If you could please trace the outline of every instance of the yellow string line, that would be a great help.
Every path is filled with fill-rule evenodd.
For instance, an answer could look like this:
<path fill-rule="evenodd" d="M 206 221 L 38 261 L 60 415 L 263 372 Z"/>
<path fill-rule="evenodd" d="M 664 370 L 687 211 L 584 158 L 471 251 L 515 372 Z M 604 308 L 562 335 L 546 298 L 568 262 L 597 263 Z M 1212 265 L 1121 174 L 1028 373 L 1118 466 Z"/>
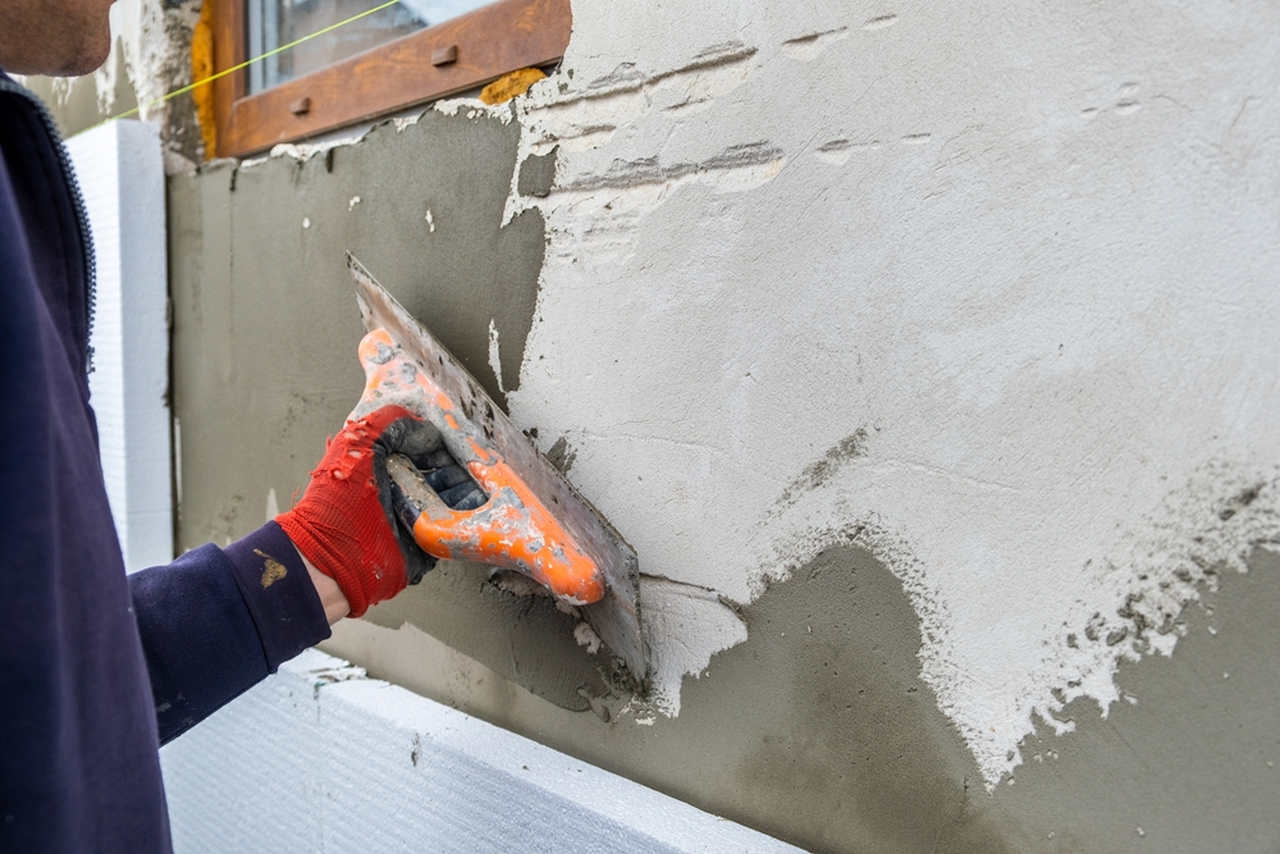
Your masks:
<path fill-rule="evenodd" d="M 309 40 L 325 34 L 396 4 L 401 0 L 387 0 L 379 5 L 322 28 L 316 31 L 270 50 L 168 93 L 157 99 L 144 105 L 137 106 L 132 109 L 106 119 L 103 123 L 128 117 L 139 113 L 143 108 L 150 109 L 180 95 L 184 94 L 229 74 L 233 73 L 262 60 L 290 49 Z"/>

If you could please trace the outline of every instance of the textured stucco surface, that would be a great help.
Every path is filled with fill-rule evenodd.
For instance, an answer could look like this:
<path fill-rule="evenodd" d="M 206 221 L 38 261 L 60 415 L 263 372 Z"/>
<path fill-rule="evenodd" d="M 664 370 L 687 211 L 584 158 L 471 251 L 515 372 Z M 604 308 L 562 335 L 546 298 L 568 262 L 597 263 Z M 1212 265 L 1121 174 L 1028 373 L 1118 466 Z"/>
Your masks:
<path fill-rule="evenodd" d="M 1276 12 L 1270 5 L 1184 4 L 1149 15 L 1140 7 L 972 7 L 963 14 L 925 4 L 891 9 L 822 4 L 774 10 L 712 4 L 683 9 L 677 37 L 665 18 L 587 6 L 576 15 L 572 81 L 542 83 L 520 111 L 525 154 L 558 148 L 557 180 L 548 198 L 512 202 L 542 209 L 551 238 L 519 392 L 510 399 L 517 421 L 559 424 L 576 454 L 574 478 L 628 532 L 650 570 L 743 600 L 850 531 L 903 579 L 923 624 L 922 673 L 975 754 L 988 785 L 1018 765 L 1017 744 L 1034 723 L 1078 695 L 1114 702 L 1113 672 L 1119 658 L 1173 648 L 1172 618 L 1211 565 L 1238 567 L 1253 543 L 1277 538 L 1276 351 L 1280 154 Z M 691 631 L 681 643 L 715 645 L 716 633 Z M 1191 56 L 1167 49 L 1199 38 L 1205 48 Z M 635 54 L 618 53 L 618 39 L 634 38 Z"/>
<path fill-rule="evenodd" d="M 453 104 L 301 162 L 286 156 L 170 180 L 182 546 L 242 534 L 287 501 L 358 392 L 357 323 L 340 258 L 348 247 L 451 347 L 639 550 L 658 672 L 650 702 L 615 694 L 571 634 L 575 621 L 546 603 L 486 584 L 481 569 L 447 565 L 411 592 L 338 630 L 329 647 L 382 676 L 778 836 L 818 850 L 1274 850 L 1276 653 L 1276 560 L 1257 546 L 1279 542 L 1280 308 L 1280 21 L 1273 5 L 1210 3 L 1004 6 L 680 4 L 658 7 L 579 3 L 565 66 L 507 111 Z"/>

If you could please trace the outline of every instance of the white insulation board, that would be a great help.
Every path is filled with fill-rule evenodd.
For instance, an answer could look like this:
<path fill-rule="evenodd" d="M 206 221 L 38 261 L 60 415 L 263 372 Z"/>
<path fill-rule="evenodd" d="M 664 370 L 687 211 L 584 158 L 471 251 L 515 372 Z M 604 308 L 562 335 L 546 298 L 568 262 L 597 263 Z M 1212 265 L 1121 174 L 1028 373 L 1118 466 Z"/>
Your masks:
<path fill-rule="evenodd" d="M 81 187 L 94 239 L 97 275 L 91 343 L 94 353 L 90 389 L 100 437 L 100 455 L 111 509 L 129 572 L 170 561 L 173 555 L 170 423 L 166 394 L 168 379 L 167 283 L 164 173 L 160 140 L 155 127 L 142 122 L 115 120 L 81 133 L 66 142 Z"/>
<path fill-rule="evenodd" d="M 366 677 L 361 668 L 311 649 L 161 751 L 176 851 L 181 852 L 499 852 L 778 852 L 798 849 L 399 687 Z"/>

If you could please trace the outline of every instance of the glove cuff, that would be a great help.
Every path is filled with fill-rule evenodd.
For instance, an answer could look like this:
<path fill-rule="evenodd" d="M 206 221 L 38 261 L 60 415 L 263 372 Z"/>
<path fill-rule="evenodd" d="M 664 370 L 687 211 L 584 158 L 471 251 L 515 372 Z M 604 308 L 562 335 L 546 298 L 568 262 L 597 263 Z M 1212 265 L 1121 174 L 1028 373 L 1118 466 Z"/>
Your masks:
<path fill-rule="evenodd" d="M 311 534 L 310 525 L 298 518 L 296 511 L 288 511 L 277 516 L 274 520 L 290 539 L 299 553 L 319 571 L 330 577 L 337 583 L 348 603 L 350 617 L 361 617 L 370 605 L 358 568 L 352 566 L 345 555 L 331 548 L 324 541 Z"/>

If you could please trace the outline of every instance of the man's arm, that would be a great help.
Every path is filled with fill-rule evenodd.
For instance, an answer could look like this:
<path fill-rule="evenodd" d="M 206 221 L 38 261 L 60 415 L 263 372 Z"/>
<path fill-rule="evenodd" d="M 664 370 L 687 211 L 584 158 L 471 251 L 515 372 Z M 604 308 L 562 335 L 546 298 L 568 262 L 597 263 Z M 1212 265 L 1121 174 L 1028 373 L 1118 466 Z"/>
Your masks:
<path fill-rule="evenodd" d="M 369 607 L 418 582 L 434 563 L 395 519 L 386 460 L 397 453 L 409 458 L 449 508 L 472 509 L 486 498 L 444 447 L 438 430 L 405 407 L 380 401 L 378 387 L 369 388 L 336 436 L 331 438 L 298 505 L 224 550 L 210 544 L 192 551 L 170 565 L 145 570 L 130 577 L 131 594 L 151 682 L 162 744 L 172 739 L 275 670 L 283 662 L 330 635 L 328 625 L 348 615 L 361 616 Z"/>
<path fill-rule="evenodd" d="M 275 522 L 270 523 L 224 549 L 210 544 L 188 552 L 169 565 L 146 569 L 129 577 L 131 595 L 152 688 L 161 743 L 167 743 L 272 672 L 285 661 L 330 635 L 329 625 L 346 614 L 346 601 L 331 578 L 309 570 L 289 539 Z"/>

